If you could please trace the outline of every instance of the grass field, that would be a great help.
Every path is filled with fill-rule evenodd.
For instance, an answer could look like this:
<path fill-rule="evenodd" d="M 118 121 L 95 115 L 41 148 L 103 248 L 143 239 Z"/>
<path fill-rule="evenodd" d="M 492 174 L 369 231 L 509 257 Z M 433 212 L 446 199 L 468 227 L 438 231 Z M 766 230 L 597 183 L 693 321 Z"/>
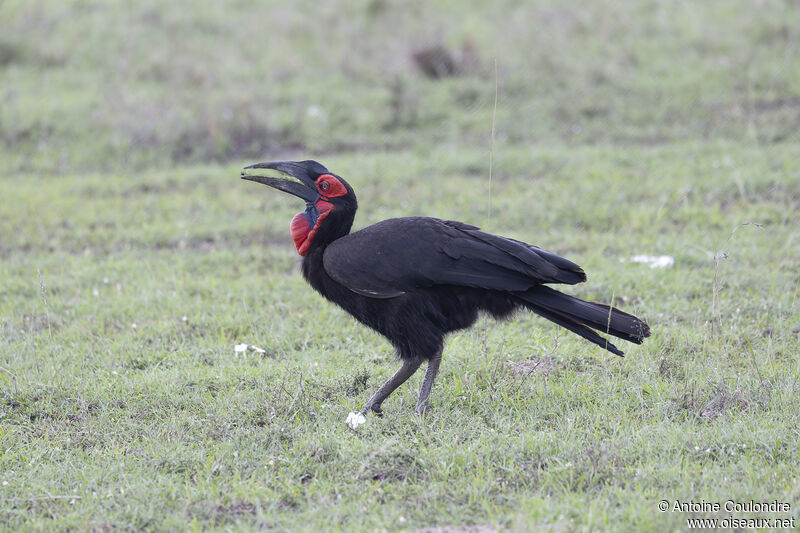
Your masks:
<path fill-rule="evenodd" d="M 800 519 L 800 56 L 800 6 L 788 1 L 633 2 L 491 2 L 465 10 L 461 2 L 297 2 L 232 2 L 228 4 L 0 1 L 0 527 L 5 530 L 420 530 L 433 532 L 686 530 L 692 517 Z M 654 335 L 619 359 L 527 313 L 502 324 L 486 320 L 449 338 L 429 415 L 412 414 L 420 374 L 384 403 L 385 414 L 352 431 L 343 423 L 398 366 L 388 342 L 315 294 L 302 280 L 288 230 L 289 219 L 303 207 L 296 199 L 238 179 L 240 167 L 258 160 L 316 158 L 354 185 L 360 201 L 356 229 L 392 216 L 427 215 L 460 220 L 561 253 L 585 267 L 589 282 L 567 290 L 582 298 L 611 301 L 649 321 Z M 673 512 L 675 502 L 774 501 L 790 504 L 788 512 Z M 425 75 L 431 49 L 453 61 L 452 76 Z M 636 254 L 671 255 L 676 264 L 659 270 L 628 260 Z M 496 80 L 498 95 L 494 143 L 491 136 Z M 240 342 L 266 350 L 233 353 Z"/>

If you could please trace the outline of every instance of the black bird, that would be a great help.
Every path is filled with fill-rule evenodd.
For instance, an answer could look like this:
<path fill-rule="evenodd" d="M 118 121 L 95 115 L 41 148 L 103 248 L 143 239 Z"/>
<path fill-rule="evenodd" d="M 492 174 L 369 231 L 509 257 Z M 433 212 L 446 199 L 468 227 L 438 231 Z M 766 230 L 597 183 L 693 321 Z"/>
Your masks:
<path fill-rule="evenodd" d="M 427 360 L 427 368 L 415 411 L 424 413 L 441 360 L 444 335 L 473 325 L 480 310 L 500 319 L 523 307 L 620 356 L 624 353 L 597 333 L 595 329 L 639 345 L 650 333 L 648 325 L 640 319 L 605 304 L 587 302 L 557 291 L 544 284 L 556 283 L 575 284 L 587 280 L 583 270 L 574 263 L 555 254 L 515 240 L 482 232 L 477 227 L 459 222 L 426 217 L 391 218 L 350 234 L 357 207 L 356 197 L 350 184 L 315 161 L 273 162 L 253 164 L 245 170 L 260 169 L 259 176 L 242 172 L 242 177 L 297 196 L 306 201 L 306 210 L 294 216 L 289 227 L 298 253 L 303 256 L 302 275 L 316 291 L 388 339 L 396 349 L 403 366 L 375 392 L 363 408 L 381 414 L 381 403 Z M 282 179 L 288 175 L 300 181 Z"/>

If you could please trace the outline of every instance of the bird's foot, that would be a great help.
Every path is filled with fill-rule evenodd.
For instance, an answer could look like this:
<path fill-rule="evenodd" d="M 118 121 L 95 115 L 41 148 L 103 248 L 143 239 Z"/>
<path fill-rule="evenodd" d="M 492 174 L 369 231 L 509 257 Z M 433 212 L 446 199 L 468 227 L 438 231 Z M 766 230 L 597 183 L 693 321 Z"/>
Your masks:
<path fill-rule="evenodd" d="M 430 411 L 431 408 L 427 400 L 426 401 L 418 403 L 416 406 L 415 410 L 416 414 L 423 415 Z"/>
<path fill-rule="evenodd" d="M 373 404 L 371 405 L 367 405 L 362 409 L 361 413 L 366 416 L 368 412 L 370 410 L 374 412 L 376 416 L 382 417 L 383 415 L 383 411 L 379 404 Z"/>

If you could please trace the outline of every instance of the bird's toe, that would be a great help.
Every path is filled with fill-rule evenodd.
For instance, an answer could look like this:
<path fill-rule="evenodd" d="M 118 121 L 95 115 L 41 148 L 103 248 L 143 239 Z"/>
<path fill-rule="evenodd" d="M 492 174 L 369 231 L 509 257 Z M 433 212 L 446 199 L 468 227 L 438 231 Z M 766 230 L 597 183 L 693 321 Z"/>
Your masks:
<path fill-rule="evenodd" d="M 383 411 L 379 404 L 378 406 L 376 403 L 376 405 L 372 405 L 367 408 L 372 411 L 378 416 L 383 416 Z M 367 410 L 366 408 L 365 411 Z"/>
<path fill-rule="evenodd" d="M 430 411 L 430 405 L 426 402 L 417 405 L 415 409 L 416 414 L 423 415 L 424 415 Z"/>

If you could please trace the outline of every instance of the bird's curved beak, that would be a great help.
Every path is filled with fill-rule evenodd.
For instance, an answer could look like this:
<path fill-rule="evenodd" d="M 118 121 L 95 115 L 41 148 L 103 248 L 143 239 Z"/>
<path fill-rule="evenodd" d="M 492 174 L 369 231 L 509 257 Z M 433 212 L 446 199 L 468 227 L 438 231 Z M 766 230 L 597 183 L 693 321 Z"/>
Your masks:
<path fill-rule="evenodd" d="M 315 180 L 306 168 L 301 164 L 289 161 L 278 161 L 276 162 L 267 162 L 254 164 L 246 167 L 242 172 L 241 178 L 247 180 L 258 182 L 283 191 L 303 199 L 307 202 L 314 203 L 319 197 Z M 258 174 L 250 174 L 246 171 L 259 168 Z M 285 179 L 287 175 L 297 179 L 301 182 Z"/>

